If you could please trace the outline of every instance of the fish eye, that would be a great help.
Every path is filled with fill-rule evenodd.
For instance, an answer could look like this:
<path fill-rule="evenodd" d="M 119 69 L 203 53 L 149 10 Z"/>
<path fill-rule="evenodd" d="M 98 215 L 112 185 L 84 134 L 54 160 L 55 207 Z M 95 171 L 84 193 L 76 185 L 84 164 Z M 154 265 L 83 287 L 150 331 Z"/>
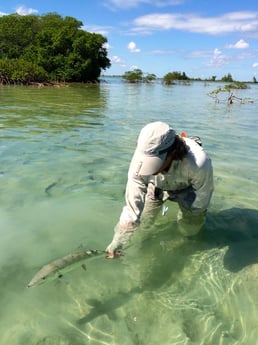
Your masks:
<path fill-rule="evenodd" d="M 44 280 L 46 279 L 46 276 L 45 276 L 40 279 Z"/>

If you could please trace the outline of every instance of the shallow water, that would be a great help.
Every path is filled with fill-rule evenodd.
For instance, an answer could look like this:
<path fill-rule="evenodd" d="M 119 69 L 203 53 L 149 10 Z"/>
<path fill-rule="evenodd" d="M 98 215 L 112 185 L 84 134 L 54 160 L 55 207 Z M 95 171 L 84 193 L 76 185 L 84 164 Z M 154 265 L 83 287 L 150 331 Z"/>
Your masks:
<path fill-rule="evenodd" d="M 128 85 L 115 78 L 101 84 L 58 88 L 0 87 L 0 155 L 1 159 L 0 176 L 0 279 L 0 343 L 7 345 L 54 345 L 108 344 L 143 345 L 170 344 L 205 345 L 255 345 L 258 338 L 258 194 L 257 146 L 258 142 L 258 86 L 252 84 L 249 89 L 235 92 L 237 97 L 250 98 L 253 102 L 226 104 L 226 94 L 221 96 L 221 102 L 217 103 L 207 95 L 217 84 L 194 83 L 190 86 Z M 215 190 L 207 218 L 206 232 L 192 241 L 184 239 L 178 234 L 175 220 L 177 211 L 176 205 L 170 203 L 166 217 L 159 216 L 148 232 L 138 232 L 121 260 L 106 260 L 100 257 L 88 262 L 86 272 L 80 268 L 73 270 L 61 281 L 55 281 L 30 289 L 26 288 L 28 282 L 41 266 L 74 251 L 82 244 L 89 249 L 104 249 L 110 241 L 123 204 L 127 170 L 140 128 L 147 123 L 158 119 L 169 122 L 178 132 L 185 131 L 189 135 L 199 135 L 213 162 L 215 179 Z"/>

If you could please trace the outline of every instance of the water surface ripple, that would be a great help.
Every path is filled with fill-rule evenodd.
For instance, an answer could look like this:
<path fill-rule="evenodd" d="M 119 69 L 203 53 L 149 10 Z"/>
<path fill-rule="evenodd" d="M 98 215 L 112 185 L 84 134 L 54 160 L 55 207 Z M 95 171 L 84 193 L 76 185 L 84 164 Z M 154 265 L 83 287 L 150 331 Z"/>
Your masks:
<path fill-rule="evenodd" d="M 96 345 L 100 344 L 149 345 L 255 345 L 258 338 L 258 195 L 257 145 L 258 141 L 258 88 L 254 83 L 246 90 L 235 91 L 236 96 L 254 101 L 227 105 L 226 94 L 221 96 L 221 102 L 217 103 L 207 94 L 219 85 L 198 83 L 168 87 L 158 83 L 151 85 L 130 85 L 122 83 L 118 78 L 107 78 L 106 82 L 99 85 L 82 85 L 60 88 L 0 87 L 0 229 L 1 233 L 0 250 L 0 319 L 0 343 L 7 345 Z M 30 289 L 26 288 L 28 282 L 40 267 L 54 259 L 67 255 L 83 244 L 88 249 L 104 249 L 113 236 L 113 228 L 117 221 L 123 205 L 127 170 L 140 127 L 153 120 L 167 121 L 179 132 L 184 131 L 189 135 L 199 135 L 214 164 L 215 190 L 207 218 L 206 232 L 194 239 L 188 241 L 179 235 L 176 224 L 177 205 L 168 204 L 168 213 L 164 218 L 160 213 L 154 225 L 135 234 L 132 245 L 121 260 L 106 260 L 102 257 L 88 263 L 87 271 L 78 268 L 66 275 L 62 281 L 55 281 Z"/>

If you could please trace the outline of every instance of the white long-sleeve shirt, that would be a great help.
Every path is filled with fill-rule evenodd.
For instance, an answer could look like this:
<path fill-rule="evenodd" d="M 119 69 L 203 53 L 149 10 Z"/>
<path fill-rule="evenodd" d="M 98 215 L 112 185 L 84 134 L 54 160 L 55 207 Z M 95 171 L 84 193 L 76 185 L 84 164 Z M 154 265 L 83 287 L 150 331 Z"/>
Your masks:
<path fill-rule="evenodd" d="M 121 214 L 119 223 L 124 229 L 128 228 L 129 229 L 135 227 L 139 222 L 144 207 L 148 184 L 150 183 L 164 191 L 170 191 L 170 192 L 183 190 L 191 186 L 195 194 L 194 200 L 190 206 L 190 210 L 195 213 L 202 212 L 208 208 L 213 190 L 213 171 L 211 161 L 202 147 L 193 140 L 189 138 L 184 138 L 187 148 L 188 154 L 181 160 L 173 160 L 169 171 L 165 174 L 159 174 L 155 176 L 143 176 L 137 175 L 136 167 L 133 161 L 131 163 L 128 174 L 128 178 L 125 197 L 126 203 Z"/>
<path fill-rule="evenodd" d="M 156 187 L 165 192 L 168 196 L 172 194 L 178 195 L 189 188 L 192 193 L 189 193 L 189 200 L 185 200 L 188 198 L 188 193 L 184 193 L 184 203 L 186 201 L 187 207 L 190 211 L 197 214 L 202 213 L 208 208 L 213 190 L 213 171 L 211 161 L 201 146 L 189 138 L 184 138 L 187 148 L 188 154 L 181 160 L 173 160 L 169 171 L 165 174 L 159 174 L 155 176 L 142 176 L 137 174 L 138 167 L 133 160 L 130 165 L 125 197 L 126 203 L 122 211 L 119 222 L 114 229 L 115 233 L 112 241 L 105 250 L 109 252 L 113 252 L 118 248 L 126 244 L 129 238 L 140 222 L 140 218 L 144 208 L 148 187 L 150 184 L 156 188 Z M 174 200 L 180 202 L 180 199 Z"/>

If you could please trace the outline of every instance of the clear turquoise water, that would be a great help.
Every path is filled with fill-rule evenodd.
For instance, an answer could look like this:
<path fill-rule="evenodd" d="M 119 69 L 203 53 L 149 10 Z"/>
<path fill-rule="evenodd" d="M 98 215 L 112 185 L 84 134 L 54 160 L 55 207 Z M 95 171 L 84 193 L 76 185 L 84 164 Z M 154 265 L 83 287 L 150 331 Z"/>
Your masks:
<path fill-rule="evenodd" d="M 218 86 L 195 83 L 190 86 L 136 85 L 123 84 L 117 79 L 107 79 L 108 83 L 59 88 L 0 87 L 0 183 L 0 306 L 0 343 L 7 345 L 91 344 L 162 345 L 180 344 L 195 345 L 255 345 L 258 338 L 258 192 L 257 146 L 258 142 L 258 86 L 252 84 L 249 89 L 237 91 L 236 96 L 253 99 L 253 103 L 226 105 L 226 93 L 218 104 L 206 94 Z M 106 260 L 101 257 L 88 263 L 86 272 L 79 268 L 67 274 L 64 281 L 55 281 L 30 289 L 26 288 L 28 282 L 42 265 L 74 251 L 82 244 L 87 248 L 104 249 L 110 241 L 123 204 L 127 170 L 140 128 L 147 123 L 158 119 L 169 122 L 179 132 L 184 131 L 191 135 L 199 135 L 213 162 L 215 179 L 215 190 L 207 220 L 207 228 L 204 236 L 191 241 L 181 238 L 176 229 L 175 218 L 177 211 L 176 205 L 171 204 L 165 217 L 159 216 L 147 233 L 136 233 L 132 245 L 121 260 Z"/>

